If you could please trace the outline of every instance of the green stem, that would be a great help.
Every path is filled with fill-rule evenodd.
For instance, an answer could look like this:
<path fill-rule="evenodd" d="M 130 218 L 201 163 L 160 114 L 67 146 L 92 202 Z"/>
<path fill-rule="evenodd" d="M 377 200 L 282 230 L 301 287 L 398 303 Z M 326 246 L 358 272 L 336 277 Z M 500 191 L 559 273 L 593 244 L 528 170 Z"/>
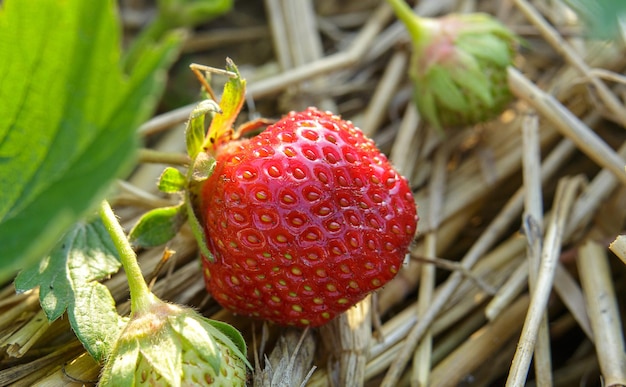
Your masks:
<path fill-rule="evenodd" d="M 101 204 L 99 212 L 100 216 L 118 251 L 122 265 L 125 271 L 130 290 L 131 308 L 131 315 L 148 310 L 149 306 L 153 304 L 155 298 L 149 289 L 144 279 L 137 261 L 136 255 L 129 242 L 108 201 L 104 200 Z"/>
<path fill-rule="evenodd" d="M 424 33 L 424 29 L 422 25 L 422 18 L 417 15 L 413 10 L 413 9 L 408 6 L 404 0 L 387 0 L 393 9 L 398 19 L 402 21 L 411 36 L 414 43 L 419 42 L 423 37 Z"/>

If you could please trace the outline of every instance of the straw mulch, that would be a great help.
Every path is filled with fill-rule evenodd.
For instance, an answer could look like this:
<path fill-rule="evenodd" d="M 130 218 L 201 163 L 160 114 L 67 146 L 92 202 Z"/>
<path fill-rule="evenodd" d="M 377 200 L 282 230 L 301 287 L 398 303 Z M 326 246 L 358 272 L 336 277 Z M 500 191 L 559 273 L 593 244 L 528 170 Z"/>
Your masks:
<path fill-rule="evenodd" d="M 496 16 L 525 39 L 508 80 L 517 100 L 496 121 L 439 134 L 424 125 L 411 102 L 411 86 L 406 74 L 409 56 L 406 33 L 384 2 L 371 0 L 347 1 L 236 1 L 233 12 L 191 33 L 173 74 L 159 114 L 140 129 L 148 148 L 175 154 L 184 153 L 183 123 L 198 97 L 199 86 L 187 66 L 191 61 L 222 68 L 226 55 L 233 58 L 248 81 L 250 102 L 243 118 L 274 117 L 312 105 L 341 114 L 361 127 L 411 181 L 421 220 L 410 260 L 395 280 L 327 326 L 314 330 L 283 329 L 226 313 L 206 294 L 193 237 L 185 230 L 166 247 L 175 253 L 165 262 L 163 247 L 141 252 L 139 262 L 155 293 L 163 299 L 196 307 L 207 316 L 233 324 L 242 332 L 249 346 L 249 357 L 257 369 L 249 381 L 256 386 L 299 386 L 307 377 L 309 386 L 503 385 L 610 386 L 626 384 L 626 359 L 623 336 L 625 266 L 607 247 L 623 229 L 626 207 L 624 161 L 626 157 L 625 52 L 623 44 L 583 40 L 580 22 L 561 2 L 421 0 L 416 8 L 422 16 L 483 10 Z M 0 385 L 38 386 L 95 384 L 100 370 L 71 333 L 66 317 L 49 324 L 40 309 L 37 292 L 16 295 L 11 284 L 0 290 Z M 142 162 L 128 179 L 120 182 L 112 203 L 128 230 L 147 209 L 173 203 L 178 199 L 159 194 L 154 183 L 165 165 L 150 163 L 150 154 L 144 152 Z M 129 37 L 152 9 L 141 1 L 126 1 L 122 9 Z M 123 274 L 104 281 L 116 298 L 121 313 L 128 313 L 128 292 Z"/>

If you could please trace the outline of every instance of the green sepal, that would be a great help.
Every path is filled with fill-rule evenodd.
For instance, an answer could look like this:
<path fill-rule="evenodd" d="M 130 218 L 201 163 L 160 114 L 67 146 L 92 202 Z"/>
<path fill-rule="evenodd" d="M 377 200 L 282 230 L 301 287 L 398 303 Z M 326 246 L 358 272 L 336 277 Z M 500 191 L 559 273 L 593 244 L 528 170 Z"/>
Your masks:
<path fill-rule="evenodd" d="M 186 139 L 186 145 L 188 154 L 191 159 L 194 159 L 197 155 L 203 151 L 206 130 L 205 125 L 205 118 L 207 114 L 217 113 L 221 112 L 220 107 L 215 101 L 206 99 L 200 102 L 194 109 L 190 115 L 189 122 L 188 120 L 185 133 Z"/>
<path fill-rule="evenodd" d="M 136 247 L 142 247 L 147 248 L 165 244 L 175 236 L 186 220 L 187 216 L 185 205 L 181 204 L 176 206 L 156 208 L 144 214 L 129 233 L 129 241 Z"/>
<path fill-rule="evenodd" d="M 245 101 L 246 81 L 241 76 L 234 62 L 230 58 L 226 58 L 226 70 L 235 74 L 235 76 L 229 79 L 225 84 L 223 93 L 219 104 L 221 112 L 220 114 L 215 114 L 209 128 L 203 148 L 211 150 L 223 135 L 232 129 L 235 121 Z"/>
<path fill-rule="evenodd" d="M 135 385 L 135 372 L 139 354 L 139 342 L 133 338 L 131 340 L 120 338 L 117 343 L 101 374 L 98 386 L 102 387 L 111 386 L 131 386 Z"/>
<path fill-rule="evenodd" d="M 180 385 L 180 378 L 183 374 L 182 365 L 182 341 L 176 340 L 177 336 L 169 324 L 164 324 L 158 332 L 157 337 L 143 338 L 140 353 L 151 366 L 154 369 L 172 386 Z"/>
<path fill-rule="evenodd" d="M 159 178 L 158 187 L 161 192 L 168 193 L 174 193 L 182 191 L 186 188 L 186 183 L 187 183 L 185 175 L 177 169 L 172 167 L 167 167 L 163 172 Z"/>
<path fill-rule="evenodd" d="M 467 53 L 459 51 L 459 62 L 463 64 L 463 67 L 450 68 L 449 71 L 450 76 L 457 85 L 456 89 L 461 89 L 466 96 L 472 96 L 467 98 L 470 105 L 476 105 L 472 99 L 476 98 L 480 99 L 485 106 L 492 106 L 494 103 L 491 93 L 492 88 L 489 79 L 486 74 L 481 71 L 480 65 L 475 58 Z"/>
<path fill-rule="evenodd" d="M 194 210 L 192 203 L 191 194 L 189 190 L 187 190 L 185 196 L 185 204 L 187 211 L 187 217 L 188 223 L 197 242 L 202 255 L 212 262 L 215 262 L 215 259 L 213 255 L 209 250 L 207 241 L 203 226 L 201 224 Z"/>
<path fill-rule="evenodd" d="M 434 95 L 433 93 L 421 93 L 417 87 L 415 88 L 413 98 L 423 119 L 430 123 L 439 133 L 443 132 L 443 127 L 439 118 L 438 110 Z"/>
<path fill-rule="evenodd" d="M 513 52 L 512 45 L 513 39 L 507 40 L 495 35 L 485 35 L 481 36 L 472 35 L 459 37 L 456 42 L 457 47 L 461 50 L 473 56 L 477 59 L 503 68 L 509 66 L 512 60 Z"/>
<path fill-rule="evenodd" d="M 234 354 L 236 356 L 243 360 L 248 368 L 252 369 L 251 363 L 250 365 L 245 354 L 246 350 L 245 343 L 239 331 L 238 331 L 233 327 L 225 323 L 214 320 L 207 320 L 212 327 L 207 327 L 209 334 L 228 347 Z M 232 339 L 234 336 L 240 336 L 233 341 Z M 243 342 L 243 351 L 240 346 Z"/>
<path fill-rule="evenodd" d="M 435 96 L 438 103 L 449 109 L 457 111 L 466 111 L 469 107 L 466 99 L 462 92 L 453 81 L 449 73 L 445 68 L 433 66 L 427 75 L 427 80 L 430 90 Z"/>
<path fill-rule="evenodd" d="M 248 367 L 252 368 L 245 356 L 246 351 L 245 343 L 239 332 L 227 324 L 210 320 L 189 308 L 163 302 L 155 298 L 154 302 L 146 312 L 133 316 L 118 339 L 110 357 L 107 359 L 100 382 L 101 386 L 140 385 L 138 378 L 144 368 L 163 378 L 167 385 L 180 386 L 181 378 L 189 377 L 187 365 L 194 367 L 198 365 L 193 363 L 187 364 L 182 361 L 185 353 L 198 360 L 202 365 L 206 363 L 219 376 L 225 367 L 232 366 L 232 363 L 222 363 L 226 356 L 234 360 L 240 359 Z"/>
<path fill-rule="evenodd" d="M 171 328 L 178 333 L 181 340 L 185 341 L 189 348 L 193 348 L 199 356 L 211 366 L 216 374 L 218 374 L 221 366 L 221 353 L 215 340 L 209 333 L 207 326 L 209 324 L 203 323 L 206 319 L 192 311 L 189 313 L 183 313 L 179 315 L 169 317 Z"/>
<path fill-rule="evenodd" d="M 252 368 L 250 364 L 249 364 L 245 355 L 247 352 L 247 348 L 246 343 L 242 335 L 237 329 L 230 325 L 224 322 L 215 320 L 206 319 L 206 321 L 216 329 L 222 334 L 226 336 L 229 340 L 235 347 L 229 345 L 229 347 L 238 357 L 242 358 L 248 367 Z M 222 340 L 222 342 L 226 344 L 226 341 Z"/>
<path fill-rule="evenodd" d="M 196 158 L 192 166 L 191 175 L 191 180 L 193 184 L 201 183 L 208 179 L 212 174 L 215 168 L 216 164 L 216 159 L 205 153 L 201 153 Z"/>

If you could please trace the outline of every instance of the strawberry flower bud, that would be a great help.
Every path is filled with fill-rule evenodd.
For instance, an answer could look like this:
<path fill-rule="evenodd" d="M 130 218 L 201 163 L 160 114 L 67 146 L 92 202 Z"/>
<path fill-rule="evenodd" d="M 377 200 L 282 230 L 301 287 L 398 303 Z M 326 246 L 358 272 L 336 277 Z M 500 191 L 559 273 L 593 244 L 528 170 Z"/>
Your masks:
<path fill-rule="evenodd" d="M 420 113 L 430 124 L 439 129 L 443 127 L 469 125 L 489 120 L 500 114 L 513 97 L 507 86 L 507 68 L 512 62 L 514 54 L 514 46 L 518 39 L 512 32 L 490 15 L 481 13 L 463 14 L 452 14 L 439 18 L 422 18 L 415 14 L 403 0 L 388 0 L 398 17 L 405 25 L 411 37 L 413 49 L 409 73 L 414 83 L 416 104 Z"/>
<path fill-rule="evenodd" d="M 245 386 L 246 378 L 246 361 L 242 351 L 245 351 L 245 344 L 237 331 L 226 324 L 204 318 L 194 311 L 188 308 L 164 302 L 151 295 L 150 306 L 144 310 L 134 314 L 121 334 L 104 368 L 99 384 L 101 386 L 181 386 L 202 385 L 225 386 Z"/>

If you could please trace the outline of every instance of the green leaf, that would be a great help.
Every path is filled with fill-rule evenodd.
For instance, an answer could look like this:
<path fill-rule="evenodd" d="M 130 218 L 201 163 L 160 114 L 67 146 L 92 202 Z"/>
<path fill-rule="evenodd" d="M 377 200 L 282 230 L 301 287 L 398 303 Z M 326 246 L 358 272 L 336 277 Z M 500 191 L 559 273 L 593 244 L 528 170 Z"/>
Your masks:
<path fill-rule="evenodd" d="M 585 0 L 568 0 L 564 1 L 580 16 L 587 25 L 591 37 L 601 39 L 617 39 L 620 35 L 620 29 L 624 29 L 624 25 L 626 18 L 626 2 L 623 0 L 597 0 L 593 1 Z"/>
<path fill-rule="evenodd" d="M 15 288 L 22 292 L 40 285 L 40 303 L 49 321 L 55 320 L 67 310 L 70 323 L 77 336 L 94 359 L 100 360 L 107 356 L 125 321 L 117 314 L 115 302 L 107 288 L 97 281 L 118 271 L 121 265 L 117 258 L 117 251 L 101 220 L 96 217 L 91 223 L 77 223 L 56 246 L 48 256 L 38 264 L 22 271 L 15 280 Z"/>
<path fill-rule="evenodd" d="M 45 256 L 74 222 L 96 206 L 105 195 L 113 180 L 129 171 L 136 152 L 136 128 L 151 115 L 164 86 L 166 70 L 176 57 L 181 42 L 178 35 L 171 35 L 161 44 L 146 51 L 130 76 L 124 75 L 120 69 L 120 24 L 113 0 L 92 1 L 74 0 L 5 0 L 0 9 L 0 51 L 6 60 L 0 60 L 0 186 L 0 282 L 7 280 L 14 272 Z"/>
<path fill-rule="evenodd" d="M 129 239 L 132 244 L 137 247 L 152 247 L 164 244 L 174 237 L 186 220 L 186 210 L 184 204 L 176 206 L 157 208 L 145 213 L 129 233 Z"/>
<path fill-rule="evenodd" d="M 174 193 L 179 192 L 184 190 L 186 186 L 186 179 L 185 175 L 181 173 L 178 169 L 171 167 L 167 167 L 160 176 L 158 184 L 158 189 L 165 193 Z"/>

